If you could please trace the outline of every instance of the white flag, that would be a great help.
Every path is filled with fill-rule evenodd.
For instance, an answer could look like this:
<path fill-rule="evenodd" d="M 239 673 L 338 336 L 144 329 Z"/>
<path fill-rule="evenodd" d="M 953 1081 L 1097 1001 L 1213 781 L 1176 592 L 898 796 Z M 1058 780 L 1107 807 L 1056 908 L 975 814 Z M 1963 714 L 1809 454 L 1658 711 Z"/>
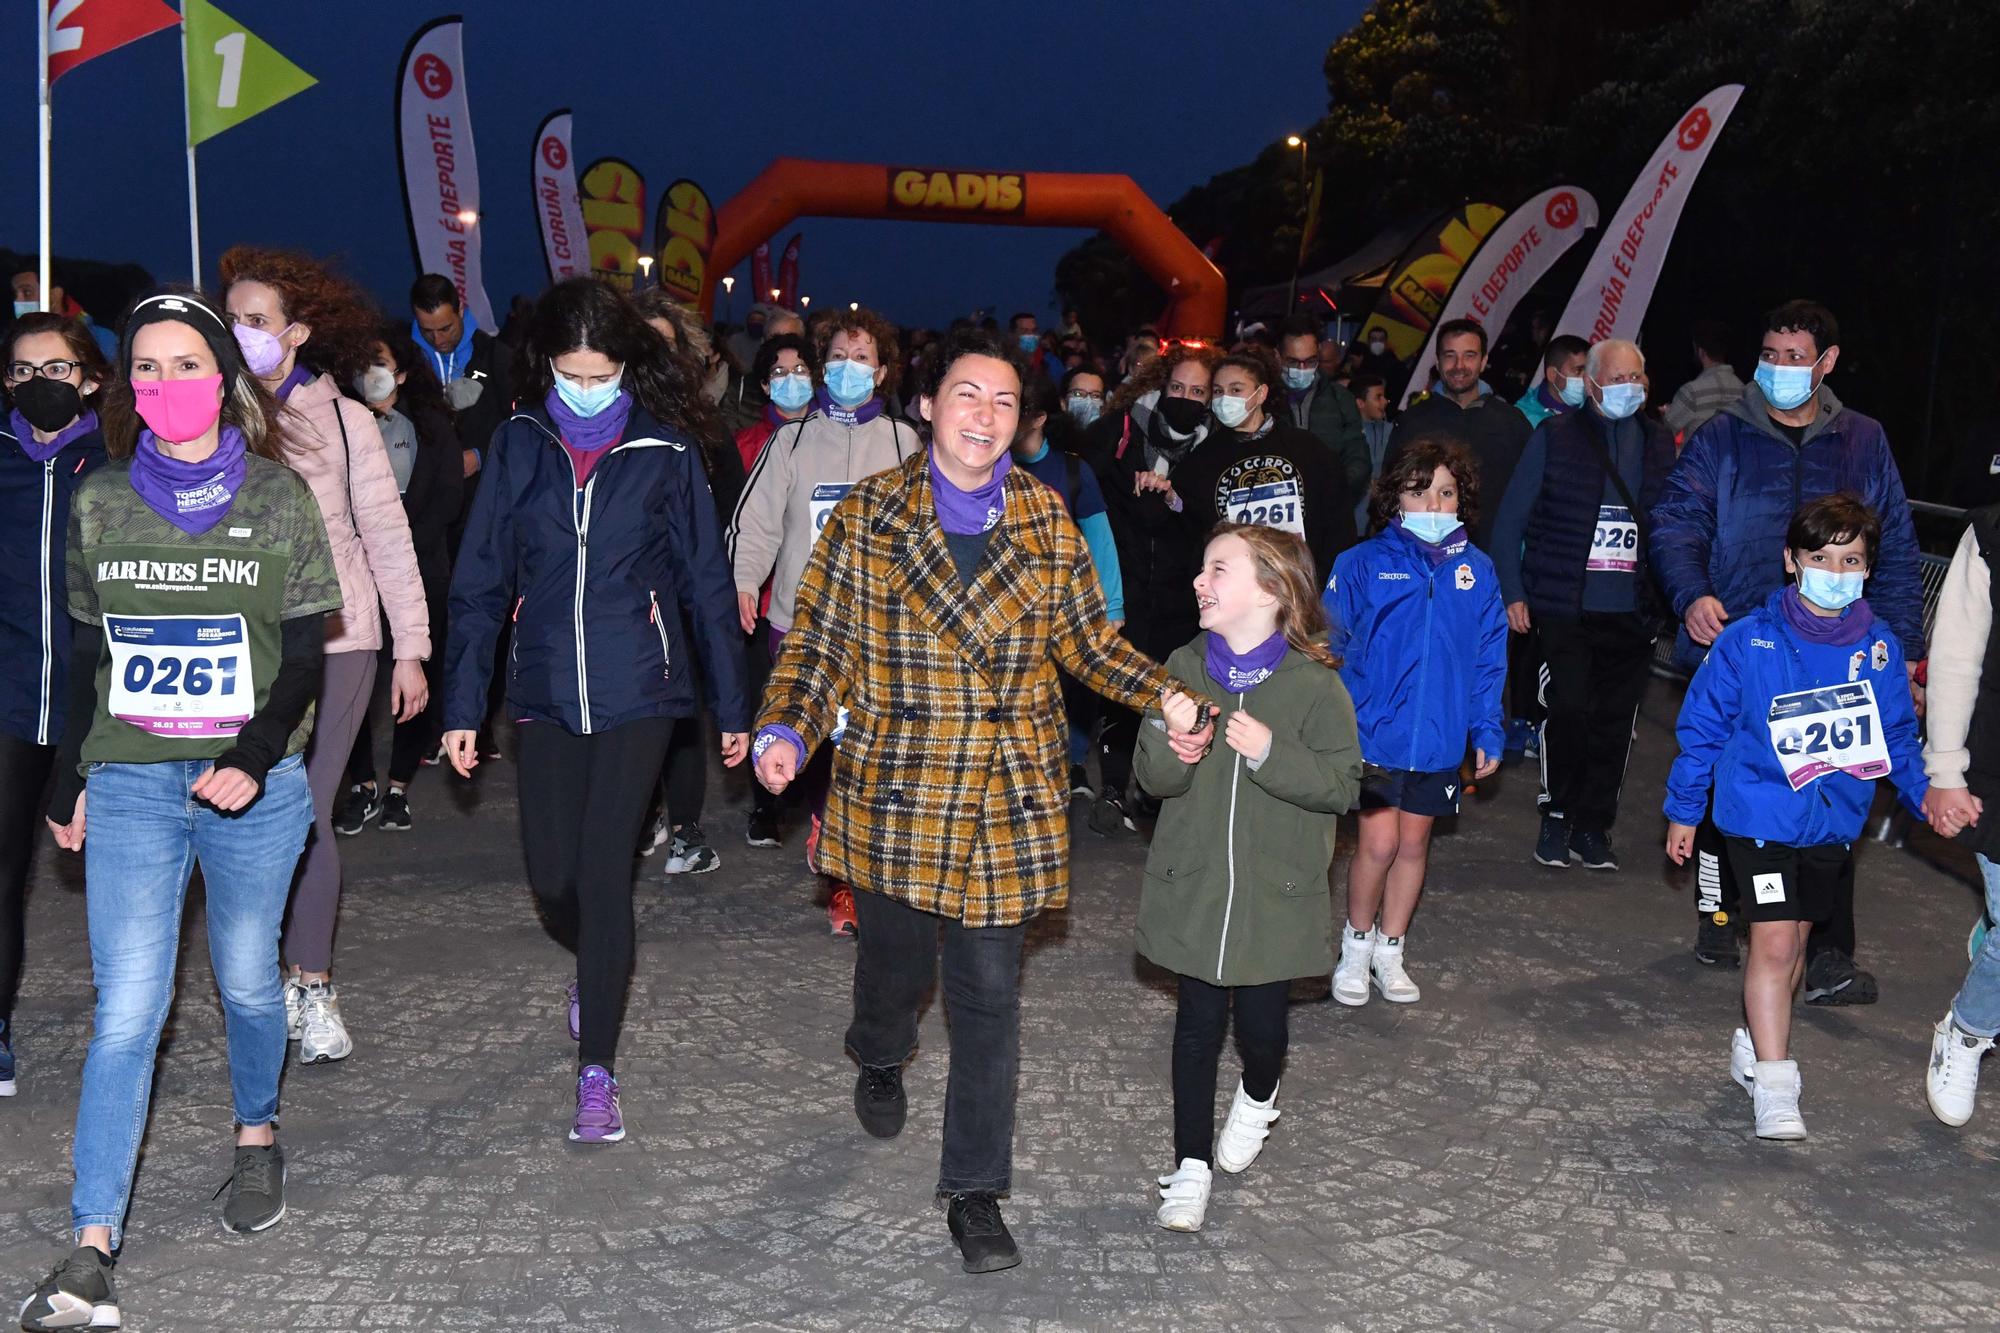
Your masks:
<path fill-rule="evenodd" d="M 498 331 L 481 272 L 481 236 L 480 189 L 467 99 L 460 18 L 450 17 L 434 21 L 418 31 L 405 50 L 397 85 L 400 160 L 412 239 L 421 269 L 449 276 L 460 294 L 461 308 L 489 333 Z"/>
<path fill-rule="evenodd" d="M 535 136 L 532 168 L 537 212 L 548 271 L 552 283 L 590 274 L 590 253 L 581 210 L 572 143 L 572 115 L 566 108 L 546 116 Z"/>

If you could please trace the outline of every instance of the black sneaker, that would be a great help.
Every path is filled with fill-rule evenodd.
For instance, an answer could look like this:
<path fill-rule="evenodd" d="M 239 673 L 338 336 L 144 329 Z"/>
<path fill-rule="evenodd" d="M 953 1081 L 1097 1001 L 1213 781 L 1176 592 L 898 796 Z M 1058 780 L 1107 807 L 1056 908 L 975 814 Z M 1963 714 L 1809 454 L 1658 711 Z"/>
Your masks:
<path fill-rule="evenodd" d="M 1571 841 L 1573 852 L 1586 870 L 1617 871 L 1619 866 L 1606 832 L 1577 829 Z"/>
<path fill-rule="evenodd" d="M 763 848 L 776 848 L 782 845 L 777 808 L 774 803 L 770 805 L 753 805 L 746 822 L 746 840 L 749 846 Z"/>
<path fill-rule="evenodd" d="M 963 1271 L 974 1274 L 998 1271 L 1017 1266 L 1021 1261 L 1021 1254 L 1001 1215 L 997 1197 L 991 1192 L 952 1194 L 948 1209 L 948 1227 L 961 1252 Z"/>
<path fill-rule="evenodd" d="M 78 1246 L 57 1266 L 20 1308 L 21 1327 L 31 1333 L 53 1333 L 58 1330 L 121 1328 L 121 1314 L 112 1278 L 113 1260 L 92 1246 Z"/>
<path fill-rule="evenodd" d="M 1111 836 L 1120 830 L 1135 831 L 1136 825 L 1126 808 L 1124 800 L 1118 793 L 1107 791 L 1095 800 L 1091 809 L 1088 822 L 1092 831 L 1102 836 Z"/>
<path fill-rule="evenodd" d="M 668 874 L 706 874 L 720 867 L 719 855 L 708 842 L 699 825 L 690 823 L 672 833 L 669 856 L 664 868 Z"/>
<path fill-rule="evenodd" d="M 405 792 L 392 789 L 383 797 L 379 826 L 384 831 L 408 831 L 413 827 L 410 806 Z"/>
<path fill-rule="evenodd" d="M 1069 769 L 1069 790 L 1071 798 L 1094 798 L 1095 790 L 1090 784 L 1086 768 L 1079 764 L 1072 764 Z"/>
<path fill-rule="evenodd" d="M 1544 866 L 1566 869 L 1576 857 L 1571 845 L 1570 829 L 1565 820 L 1557 816 L 1543 815 L 1533 857 L 1536 862 Z"/>
<path fill-rule="evenodd" d="M 1808 959 L 1803 983 L 1805 1003 L 1825 1006 L 1874 1004 L 1878 999 L 1878 985 L 1873 975 L 1857 966 L 1849 955 L 1837 949 L 1826 949 Z"/>
<path fill-rule="evenodd" d="M 1698 916 L 1697 935 L 1693 952 L 1697 961 L 1705 965 L 1735 970 L 1740 964 L 1739 946 L 1735 928 L 1724 912 L 1704 913 Z"/>
<path fill-rule="evenodd" d="M 886 1139 L 896 1137 L 904 1127 L 907 1111 L 907 1097 L 903 1086 L 901 1066 L 873 1066 L 862 1064 L 855 1088 L 855 1107 L 858 1120 L 865 1131 L 873 1137 Z"/>
<path fill-rule="evenodd" d="M 333 823 L 336 833 L 345 836 L 354 836 L 362 832 L 366 823 L 381 814 L 382 805 L 375 788 L 354 783 L 342 797 L 335 812 Z"/>
<path fill-rule="evenodd" d="M 240 1233 L 262 1232 L 277 1224 L 286 1212 L 284 1197 L 285 1170 L 282 1146 L 274 1144 L 268 1146 L 238 1146 L 235 1150 L 231 1176 L 223 1188 L 228 1191 L 223 1210 L 223 1222 L 228 1229 Z"/>

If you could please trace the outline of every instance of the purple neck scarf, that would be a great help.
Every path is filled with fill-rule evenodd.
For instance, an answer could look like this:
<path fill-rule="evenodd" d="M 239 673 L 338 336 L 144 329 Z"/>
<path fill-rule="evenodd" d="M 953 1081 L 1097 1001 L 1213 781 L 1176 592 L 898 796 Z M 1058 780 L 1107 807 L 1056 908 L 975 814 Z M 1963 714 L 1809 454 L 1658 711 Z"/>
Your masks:
<path fill-rule="evenodd" d="M 1810 643 L 1830 645 L 1847 645 L 1858 641 L 1868 634 L 1874 624 L 1874 616 L 1865 599 L 1858 600 L 1836 617 L 1820 616 L 1808 607 L 1795 585 L 1789 585 L 1782 591 L 1781 608 L 1787 626 L 1802 639 Z"/>
<path fill-rule="evenodd" d="M 944 532 L 959 535 L 979 534 L 997 526 L 1004 512 L 1004 478 L 1013 465 L 1012 451 L 1003 452 L 996 464 L 990 480 L 975 491 L 963 491 L 942 474 L 937 464 L 934 445 L 933 452 L 927 461 L 939 523 Z"/>
<path fill-rule="evenodd" d="M 1284 633 L 1279 631 L 1248 651 L 1240 654 L 1231 649 L 1221 634 L 1209 630 L 1206 645 L 1206 669 L 1212 679 L 1231 693 L 1243 694 L 1269 677 L 1282 659 L 1288 647 Z"/>
<path fill-rule="evenodd" d="M 619 441 L 627 425 L 634 401 L 630 392 L 622 389 L 609 405 L 593 417 L 583 417 L 571 410 L 556 390 L 551 389 L 544 399 L 544 405 L 562 440 L 572 448 L 582 452 L 594 452 Z"/>
<path fill-rule="evenodd" d="M 129 474 L 134 492 L 160 517 L 190 535 L 199 536 L 213 527 L 227 514 L 246 473 L 246 439 L 238 428 L 224 423 L 215 452 L 198 462 L 185 462 L 165 455 L 151 430 L 141 430 Z"/>
<path fill-rule="evenodd" d="M 98 427 L 98 418 L 94 411 L 86 410 L 73 422 L 61 430 L 46 444 L 35 439 L 31 426 L 17 410 L 10 413 L 11 425 L 20 449 L 34 462 L 43 463 L 52 458 L 68 444 Z"/>
<path fill-rule="evenodd" d="M 873 420 L 882 414 L 885 404 L 879 393 L 856 407 L 848 408 L 835 403 L 825 389 L 821 387 L 815 391 L 813 403 L 816 410 L 842 425 L 852 428 Z"/>
<path fill-rule="evenodd" d="M 281 403 L 287 401 L 290 395 L 299 387 L 311 381 L 316 377 L 303 367 L 295 363 L 294 369 L 278 387 L 275 392 L 275 396 Z"/>

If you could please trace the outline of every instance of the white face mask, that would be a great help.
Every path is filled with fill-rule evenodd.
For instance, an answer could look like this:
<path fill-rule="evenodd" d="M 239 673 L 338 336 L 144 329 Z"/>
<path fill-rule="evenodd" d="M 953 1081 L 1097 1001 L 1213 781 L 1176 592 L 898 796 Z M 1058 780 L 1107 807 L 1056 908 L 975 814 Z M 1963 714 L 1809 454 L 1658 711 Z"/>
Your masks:
<path fill-rule="evenodd" d="M 395 372 L 386 366 L 372 365 L 356 378 L 355 386 L 368 404 L 379 404 L 387 400 L 396 393 L 397 387 Z"/>

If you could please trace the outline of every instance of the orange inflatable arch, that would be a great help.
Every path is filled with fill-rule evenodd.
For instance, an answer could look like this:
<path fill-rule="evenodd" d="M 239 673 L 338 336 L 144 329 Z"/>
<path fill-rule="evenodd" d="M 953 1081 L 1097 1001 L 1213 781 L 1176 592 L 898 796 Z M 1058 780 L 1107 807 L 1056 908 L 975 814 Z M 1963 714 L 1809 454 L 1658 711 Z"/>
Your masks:
<path fill-rule="evenodd" d="M 1119 241 L 1170 297 L 1161 332 L 1174 336 L 1216 338 L 1222 334 L 1226 311 L 1226 284 L 1221 273 L 1126 175 L 1041 172 L 994 172 L 812 161 L 781 157 L 718 210 L 716 236 L 704 267 L 700 308 L 712 316 L 716 281 L 795 218 L 810 216 L 1101 229 Z"/>

